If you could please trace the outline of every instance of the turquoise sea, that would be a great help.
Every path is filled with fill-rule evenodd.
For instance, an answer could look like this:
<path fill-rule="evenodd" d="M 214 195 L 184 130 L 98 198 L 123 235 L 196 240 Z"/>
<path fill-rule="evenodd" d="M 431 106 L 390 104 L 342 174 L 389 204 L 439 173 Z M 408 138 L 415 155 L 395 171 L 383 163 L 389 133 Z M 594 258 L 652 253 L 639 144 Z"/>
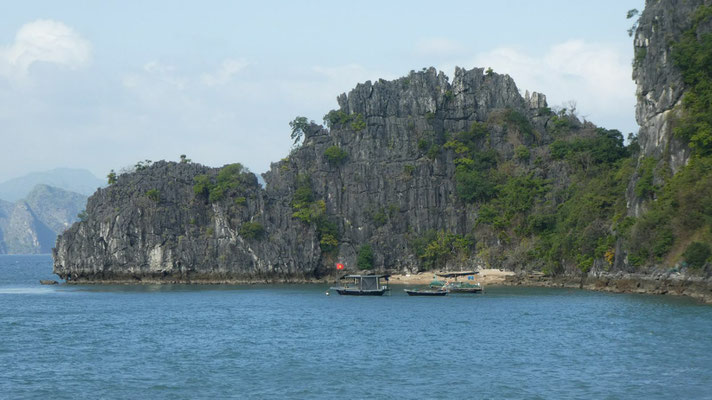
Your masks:
<path fill-rule="evenodd" d="M 39 286 L 39 279 L 53 279 L 50 256 L 0 256 L 0 398 L 212 399 L 217 398 L 367 398 L 620 399 L 671 399 L 712 398 L 712 307 L 679 297 L 611 294 L 563 289 L 488 287 L 486 294 L 411 299 L 397 286 L 390 297 L 372 298 L 325 296 L 327 285 L 194 286 L 188 285 L 104 286 Z"/>

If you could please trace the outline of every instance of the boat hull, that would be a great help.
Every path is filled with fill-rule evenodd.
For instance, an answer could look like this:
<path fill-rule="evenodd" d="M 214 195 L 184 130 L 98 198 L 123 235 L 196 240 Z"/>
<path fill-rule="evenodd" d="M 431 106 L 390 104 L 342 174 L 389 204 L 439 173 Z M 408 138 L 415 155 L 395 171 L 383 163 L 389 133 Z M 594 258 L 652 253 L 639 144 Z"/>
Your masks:
<path fill-rule="evenodd" d="M 449 293 L 448 292 L 443 290 L 412 290 L 404 289 L 405 292 L 410 296 L 445 296 Z"/>
<path fill-rule="evenodd" d="M 388 289 L 371 290 L 367 290 L 349 289 L 334 288 L 339 295 L 362 296 L 383 296 Z"/>
<path fill-rule="evenodd" d="M 452 293 L 481 293 L 484 289 L 480 287 L 478 288 L 453 288 L 447 289 Z"/>

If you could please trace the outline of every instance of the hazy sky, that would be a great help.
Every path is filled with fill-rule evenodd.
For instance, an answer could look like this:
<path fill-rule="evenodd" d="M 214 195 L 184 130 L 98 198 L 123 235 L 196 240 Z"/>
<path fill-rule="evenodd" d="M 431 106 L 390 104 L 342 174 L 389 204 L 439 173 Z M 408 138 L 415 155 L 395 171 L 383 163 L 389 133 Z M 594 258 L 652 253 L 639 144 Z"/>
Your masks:
<path fill-rule="evenodd" d="M 574 99 L 581 115 L 601 126 L 620 129 L 624 134 L 638 129 L 634 119 L 635 87 L 631 79 L 632 41 L 625 32 L 632 22 L 624 18 L 628 8 L 642 9 L 644 0 L 560 1 L 382 1 L 251 1 L 27 1 L 7 3 L 0 14 L 0 181 L 34 171 L 62 167 L 88 168 L 99 177 L 144 159 L 177 160 L 182 153 L 202 164 L 216 166 L 240 161 L 256 173 L 288 154 L 291 145 L 288 122 L 300 114 L 321 122 L 323 115 L 337 106 L 336 96 L 367 80 L 393 79 L 431 65 L 451 76 L 455 67 L 491 67 L 514 78 L 520 90 L 545 92 L 552 107 Z"/>

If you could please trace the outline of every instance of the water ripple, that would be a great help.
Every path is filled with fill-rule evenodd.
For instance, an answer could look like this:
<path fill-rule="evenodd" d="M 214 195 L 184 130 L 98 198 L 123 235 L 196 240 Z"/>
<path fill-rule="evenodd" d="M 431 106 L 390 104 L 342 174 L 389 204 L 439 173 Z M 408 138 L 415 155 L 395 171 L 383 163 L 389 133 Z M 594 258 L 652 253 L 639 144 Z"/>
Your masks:
<path fill-rule="evenodd" d="M 396 290 L 390 298 L 355 298 L 323 295 L 326 286 L 126 286 L 40 287 L 37 280 L 51 278 L 49 258 L 27 264 L 23 258 L 0 257 L 0 365 L 11 367 L 0 368 L 0 393 L 9 398 L 151 398 L 164 399 L 223 398 L 453 398 L 708 398 L 712 380 L 712 307 L 701 306 L 688 299 L 655 296 L 617 295 L 570 290 L 510 288 L 491 288 L 486 295 L 413 299 Z"/>

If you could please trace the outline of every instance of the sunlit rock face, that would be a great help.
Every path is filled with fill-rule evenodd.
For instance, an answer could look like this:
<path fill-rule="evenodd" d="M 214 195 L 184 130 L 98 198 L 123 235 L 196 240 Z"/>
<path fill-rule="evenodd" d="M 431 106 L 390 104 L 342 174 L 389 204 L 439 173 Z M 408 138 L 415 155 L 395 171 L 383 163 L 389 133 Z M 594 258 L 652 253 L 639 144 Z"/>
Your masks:
<path fill-rule="evenodd" d="M 376 269 L 405 270 L 418 268 L 419 261 L 412 247 L 412 240 L 424 232 L 436 230 L 463 235 L 473 232 L 476 209 L 458 199 L 454 174 L 453 150 L 442 147 L 451 133 L 469 130 L 473 123 L 489 121 L 489 136 L 482 139 L 482 147 L 494 149 L 504 161 L 513 159 L 515 146 L 528 145 L 535 156 L 551 141 L 545 129 L 547 118 L 539 116 L 540 109 L 546 108 L 545 96 L 536 92 L 522 97 L 511 77 L 479 69 L 457 69 L 452 80 L 432 68 L 392 81 L 366 82 L 338 98 L 342 120 L 335 120 L 329 129 L 312 123 L 304 127 L 304 142 L 264 174 L 266 186 L 261 188 L 253 175 L 244 172 L 240 185 L 215 201 L 194 192 L 195 178 L 204 174 L 216 181 L 220 170 L 191 163 L 158 162 L 149 167 L 120 176 L 117 183 L 96 192 L 88 201 L 86 219 L 76 224 L 58 239 L 54 253 L 56 274 L 75 280 L 213 280 L 305 280 L 329 274 L 337 260 L 354 269 L 359 248 L 367 243 L 372 247 Z M 295 193 L 306 181 L 311 191 L 311 207 L 323 208 L 323 215 L 329 222 L 338 244 L 329 243 L 320 224 L 295 217 Z M 496 118 L 505 110 L 513 110 L 541 133 L 527 137 Z M 337 147 L 345 157 L 337 162 L 326 157 L 327 149 Z M 260 235 L 247 235 L 243 228 L 248 223 L 262 227 Z M 474 255 L 457 263 L 474 265 L 479 261 Z M 556 167 L 538 174 L 556 174 Z"/>
<path fill-rule="evenodd" d="M 637 85 L 636 119 L 640 127 L 638 136 L 641 149 L 641 157 L 653 157 L 659 161 L 659 166 L 669 169 L 669 173 L 677 173 L 689 160 L 691 149 L 673 135 L 674 121 L 681 111 L 682 99 L 686 88 L 679 70 L 673 63 L 671 44 L 679 40 L 683 33 L 693 25 L 693 13 L 706 2 L 702 0 L 683 1 L 662 0 L 658 1 L 646 1 L 646 6 L 639 19 L 639 24 L 634 36 L 633 78 Z M 644 200 L 636 197 L 632 190 L 637 179 L 635 175 L 628 194 L 631 214 L 637 217 L 644 212 Z M 698 28 L 698 34 L 712 31 L 712 24 L 701 24 Z M 663 177 L 655 177 L 659 182 Z"/>

